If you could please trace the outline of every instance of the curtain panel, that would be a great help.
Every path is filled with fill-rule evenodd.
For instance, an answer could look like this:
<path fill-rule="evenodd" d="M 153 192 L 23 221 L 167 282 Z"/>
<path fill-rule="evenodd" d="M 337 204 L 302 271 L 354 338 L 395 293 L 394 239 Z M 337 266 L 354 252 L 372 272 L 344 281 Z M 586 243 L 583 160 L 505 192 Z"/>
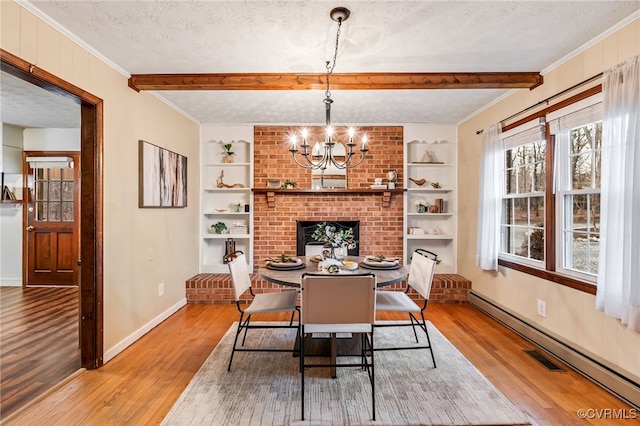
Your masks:
<path fill-rule="evenodd" d="M 597 282 L 596 309 L 616 318 L 633 330 L 640 332 L 640 56 L 635 57 L 606 71 L 603 75 L 603 123 L 601 197 L 601 234 L 598 278 Z"/>
<path fill-rule="evenodd" d="M 498 270 L 498 256 L 500 245 L 500 230 L 501 208 L 504 183 L 504 144 L 501 138 L 501 125 L 497 123 L 483 130 L 482 135 L 483 152 L 480 176 L 480 181 L 478 211 L 478 230 L 476 259 L 478 266 L 485 270 Z"/>

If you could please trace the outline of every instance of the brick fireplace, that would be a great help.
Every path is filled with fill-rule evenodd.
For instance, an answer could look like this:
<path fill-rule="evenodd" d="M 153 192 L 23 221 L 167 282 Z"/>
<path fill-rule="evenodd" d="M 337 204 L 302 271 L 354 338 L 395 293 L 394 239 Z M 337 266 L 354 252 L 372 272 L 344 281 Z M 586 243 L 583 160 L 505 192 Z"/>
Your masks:
<path fill-rule="evenodd" d="M 283 253 L 296 253 L 296 221 L 352 221 L 357 219 L 360 223 L 359 248 L 361 254 L 372 253 L 387 253 L 394 256 L 402 256 L 403 218 L 402 211 L 403 203 L 401 194 L 392 194 L 389 207 L 383 207 L 380 194 L 362 193 L 286 193 L 276 195 L 275 206 L 268 206 L 266 194 L 255 193 L 254 198 L 254 265 L 255 269 L 268 257 Z M 254 130 L 254 187 L 265 188 L 269 179 L 293 180 L 302 188 L 311 188 L 311 171 L 296 166 L 288 149 L 289 134 L 299 129 L 290 127 L 270 126 L 256 126 Z M 403 128 L 398 126 L 359 127 L 359 133 L 367 132 L 370 153 L 359 167 L 347 171 L 348 189 L 368 189 L 375 177 L 384 178 L 387 171 L 394 169 L 399 172 L 399 183 L 403 183 Z M 310 128 L 311 140 L 320 138 L 320 128 Z"/>
<path fill-rule="evenodd" d="M 298 221 L 316 222 L 325 221 L 359 221 L 359 249 L 361 255 L 377 253 L 394 256 L 403 256 L 403 199 L 401 193 L 393 193 L 385 203 L 380 193 L 357 192 L 357 189 L 368 189 L 376 177 L 385 178 L 387 170 L 398 171 L 398 188 L 405 187 L 403 172 L 403 126 L 371 126 L 358 128 L 359 133 L 367 132 L 369 152 L 366 159 L 356 168 L 347 170 L 348 192 L 296 191 L 278 191 L 271 201 L 265 192 L 255 192 L 252 206 L 254 217 L 254 272 L 269 257 L 284 253 L 297 253 L 296 226 Z M 277 179 L 283 182 L 287 179 L 295 181 L 299 188 L 311 189 L 311 171 L 297 166 L 293 160 L 288 146 L 289 135 L 300 129 L 286 126 L 254 126 L 254 188 L 266 188 L 268 180 Z M 233 301 L 231 283 L 226 275 L 205 277 L 197 276 L 187 281 L 187 297 L 189 302 L 210 303 Z M 451 301 L 458 302 L 466 300 L 466 289 L 470 287 L 470 283 L 454 284 L 455 278 L 447 278 L 445 286 L 452 292 Z M 253 274 L 254 288 L 272 292 L 280 287 L 260 279 L 259 274 Z M 321 127 L 311 127 L 309 141 L 321 139 Z M 434 291 L 438 288 L 434 280 Z"/>

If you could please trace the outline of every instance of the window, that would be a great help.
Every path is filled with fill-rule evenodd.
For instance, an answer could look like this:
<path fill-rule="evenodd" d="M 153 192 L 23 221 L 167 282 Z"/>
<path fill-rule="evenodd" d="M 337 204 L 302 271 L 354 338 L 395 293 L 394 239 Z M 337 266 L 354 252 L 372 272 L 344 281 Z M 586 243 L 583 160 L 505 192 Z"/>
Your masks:
<path fill-rule="evenodd" d="M 600 231 L 600 182 L 602 130 L 602 118 L 601 103 L 571 112 L 559 111 L 554 115 L 561 115 L 550 123 L 550 129 L 556 140 L 556 249 L 555 267 L 557 272 L 583 280 L 595 283 L 598 271 Z M 583 105 L 575 105 L 573 109 L 579 108 Z"/>
<path fill-rule="evenodd" d="M 503 136 L 505 143 L 505 173 L 500 236 L 501 240 L 500 254 L 504 258 L 513 257 L 515 261 L 531 264 L 540 268 L 545 257 L 544 241 L 545 229 L 545 178 L 546 144 L 543 131 L 543 122 L 536 121 L 515 129 L 511 133 L 505 132 Z"/>

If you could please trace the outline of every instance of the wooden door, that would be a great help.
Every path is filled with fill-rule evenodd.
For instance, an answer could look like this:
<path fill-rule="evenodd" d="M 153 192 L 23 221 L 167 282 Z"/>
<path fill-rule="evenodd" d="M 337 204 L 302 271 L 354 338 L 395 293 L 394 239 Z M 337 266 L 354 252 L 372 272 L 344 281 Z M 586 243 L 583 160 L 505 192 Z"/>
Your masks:
<path fill-rule="evenodd" d="M 35 285 L 78 286 L 79 234 L 79 194 L 80 170 L 78 153 L 60 152 L 53 153 L 25 152 L 25 157 L 63 156 L 73 158 L 73 168 L 47 165 L 42 166 L 25 164 L 27 172 L 27 185 L 24 238 L 25 246 L 24 251 L 26 260 L 24 286 Z"/>

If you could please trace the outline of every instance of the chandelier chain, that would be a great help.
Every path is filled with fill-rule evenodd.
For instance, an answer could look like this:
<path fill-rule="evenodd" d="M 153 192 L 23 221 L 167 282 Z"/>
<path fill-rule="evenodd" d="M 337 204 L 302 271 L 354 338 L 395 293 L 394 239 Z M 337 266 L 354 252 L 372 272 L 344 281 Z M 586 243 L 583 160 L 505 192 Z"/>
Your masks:
<path fill-rule="evenodd" d="M 338 21 L 338 27 L 336 33 L 336 38 L 335 43 L 334 54 L 332 60 L 326 62 L 327 75 L 326 82 L 326 87 L 325 97 L 331 97 L 330 88 L 330 75 L 332 74 L 336 64 L 337 56 L 339 45 L 339 39 L 341 31 L 341 27 L 343 19 L 339 18 Z"/>
<path fill-rule="evenodd" d="M 294 161 L 298 166 L 309 169 L 320 170 L 321 187 L 324 188 L 324 178 L 326 170 L 332 168 L 342 170 L 358 166 L 365 158 L 369 150 L 367 146 L 367 134 L 363 135 L 361 139 L 360 155 L 356 159 L 354 149 L 356 145 L 354 141 L 355 130 L 352 126 L 348 130 L 348 139 L 347 143 L 335 142 L 332 138 L 331 115 L 331 106 L 332 102 L 330 88 L 330 77 L 336 65 L 342 23 L 350 16 L 350 11 L 345 8 L 334 8 L 330 14 L 331 19 L 338 22 L 338 27 L 336 33 L 334 54 L 332 59 L 326 61 L 326 87 L 324 103 L 325 107 L 325 142 L 316 142 L 313 146 L 309 144 L 307 128 L 302 130 L 302 142 L 300 146 L 302 153 L 298 148 L 296 135 L 291 135 L 291 153 Z M 342 154 L 335 154 L 333 149 L 339 145 L 344 149 Z"/>

